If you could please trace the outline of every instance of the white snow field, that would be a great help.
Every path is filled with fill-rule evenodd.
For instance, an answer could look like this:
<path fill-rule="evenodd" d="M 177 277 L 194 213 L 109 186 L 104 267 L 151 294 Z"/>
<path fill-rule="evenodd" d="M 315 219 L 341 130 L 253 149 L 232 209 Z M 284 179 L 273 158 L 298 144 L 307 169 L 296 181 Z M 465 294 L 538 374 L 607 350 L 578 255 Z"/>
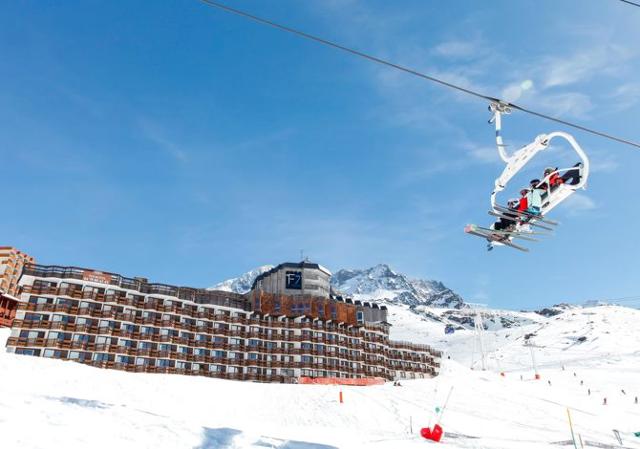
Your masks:
<path fill-rule="evenodd" d="M 173 449 L 256 448 L 300 449 L 357 448 L 418 448 L 423 447 L 533 449 L 573 447 L 566 411 L 570 408 L 576 435 L 586 447 L 615 448 L 640 448 L 640 439 L 632 434 L 640 431 L 640 405 L 633 402 L 640 392 L 640 310 L 610 306 L 570 309 L 552 318 L 537 317 L 534 324 L 487 333 L 487 345 L 497 350 L 503 372 L 469 370 L 471 331 L 461 331 L 444 339 L 442 323 L 429 334 L 419 333 L 419 319 L 404 317 L 408 328 L 395 330 L 404 337 L 419 336 L 420 341 L 437 342 L 440 347 L 452 342 L 452 360 L 443 360 L 443 373 L 435 379 L 404 381 L 401 386 L 343 387 L 344 403 L 339 404 L 339 386 L 260 384 L 173 375 L 137 374 L 97 369 L 75 363 L 9 354 L 0 350 L 0 449 L 61 448 L 137 448 Z M 440 444 L 419 437 L 419 428 L 436 422 L 435 406 L 442 406 L 452 386 L 451 398 L 441 421 L 446 434 Z M 535 333 L 536 354 L 542 380 L 533 380 L 529 350 L 522 345 L 524 333 Z M 3 348 L 9 330 L 0 330 L 0 343 Z M 617 442 L 612 430 L 619 430 L 623 445 Z M 490 369 L 496 369 L 494 358 L 489 358 Z"/>

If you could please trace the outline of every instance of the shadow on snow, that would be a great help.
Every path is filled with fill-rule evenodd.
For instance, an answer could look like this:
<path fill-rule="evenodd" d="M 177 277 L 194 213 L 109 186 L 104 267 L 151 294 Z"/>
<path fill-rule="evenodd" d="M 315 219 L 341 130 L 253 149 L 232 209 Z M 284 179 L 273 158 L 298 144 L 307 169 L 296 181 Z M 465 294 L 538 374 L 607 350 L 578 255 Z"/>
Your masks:
<path fill-rule="evenodd" d="M 289 449 L 338 449 L 334 446 L 300 441 L 285 440 L 267 437 L 260 437 L 254 441 L 247 440 L 245 445 L 239 446 L 235 439 L 244 433 L 240 430 L 228 428 L 217 428 L 213 429 L 204 427 L 203 430 L 203 439 L 201 444 L 193 449 L 221 449 L 250 448 Z"/>

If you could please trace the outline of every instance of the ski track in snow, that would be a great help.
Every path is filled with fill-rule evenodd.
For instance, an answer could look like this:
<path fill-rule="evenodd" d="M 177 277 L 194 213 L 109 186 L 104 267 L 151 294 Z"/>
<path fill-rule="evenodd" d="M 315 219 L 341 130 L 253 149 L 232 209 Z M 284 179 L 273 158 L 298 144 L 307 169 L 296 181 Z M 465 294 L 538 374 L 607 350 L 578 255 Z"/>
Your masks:
<path fill-rule="evenodd" d="M 631 433 L 640 431 L 640 406 L 633 403 L 634 396 L 640 396 L 640 333 L 634 328 L 640 320 L 640 311 L 611 306 L 569 310 L 550 318 L 522 315 L 533 324 L 490 332 L 485 335 L 487 349 L 498 351 L 487 360 L 489 371 L 469 370 L 473 354 L 473 331 L 461 331 L 445 336 L 443 323 L 426 320 L 404 307 L 390 307 L 393 320 L 392 336 L 429 343 L 447 349 L 441 375 L 433 379 L 402 381 L 402 386 L 346 387 L 311 385 L 256 384 L 174 375 L 135 374 L 97 369 L 78 364 L 0 352 L 0 447 L 9 449 L 80 448 L 228 449 L 271 448 L 285 449 L 420 448 L 434 444 L 419 437 L 420 427 L 436 424 L 435 406 L 442 406 L 451 387 L 453 392 L 441 423 L 445 431 L 442 447 L 466 449 L 533 449 L 572 447 L 566 409 L 570 408 L 576 432 L 588 443 L 585 447 L 619 448 L 612 429 L 620 430 L 625 448 L 640 448 L 640 440 Z M 535 332 L 536 356 L 542 380 L 534 381 L 529 350 L 523 346 L 523 335 Z M 10 333 L 5 328 L 0 331 L 1 346 Z M 342 389 L 345 402 L 340 404 L 337 396 Z M 584 343 L 576 339 L 586 335 Z M 605 396 L 609 405 L 601 405 Z"/>

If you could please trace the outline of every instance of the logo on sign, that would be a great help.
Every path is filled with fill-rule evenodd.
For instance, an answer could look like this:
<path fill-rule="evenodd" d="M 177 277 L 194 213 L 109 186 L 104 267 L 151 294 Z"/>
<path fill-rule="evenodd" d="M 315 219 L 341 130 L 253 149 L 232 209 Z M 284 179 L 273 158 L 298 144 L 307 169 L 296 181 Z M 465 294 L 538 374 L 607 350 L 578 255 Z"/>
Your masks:
<path fill-rule="evenodd" d="M 299 271 L 289 271 L 285 272 L 286 286 L 287 289 L 295 289 L 302 290 L 302 273 Z"/>

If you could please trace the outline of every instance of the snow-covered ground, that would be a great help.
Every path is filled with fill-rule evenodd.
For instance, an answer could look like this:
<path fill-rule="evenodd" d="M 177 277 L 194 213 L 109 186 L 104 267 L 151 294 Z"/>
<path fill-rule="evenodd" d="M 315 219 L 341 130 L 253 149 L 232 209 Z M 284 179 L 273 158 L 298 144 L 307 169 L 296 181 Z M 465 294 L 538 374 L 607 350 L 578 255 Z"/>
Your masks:
<path fill-rule="evenodd" d="M 640 394 L 640 311 L 617 307 L 596 307 L 571 309 L 553 318 L 538 317 L 534 324 L 487 333 L 486 345 L 497 352 L 504 378 L 498 372 L 494 357 L 487 362 L 494 371 L 470 370 L 472 331 L 461 331 L 444 338 L 442 324 L 415 321 L 416 315 L 406 309 L 405 329 L 395 326 L 394 336 L 449 346 L 452 360 L 445 360 L 442 374 L 434 379 L 403 382 L 403 386 L 343 387 L 344 403 L 339 404 L 339 388 L 334 386 L 257 384 L 173 375 L 135 374 L 97 369 L 73 363 L 0 353 L 0 448 L 52 448 L 276 448 L 285 449 L 362 448 L 416 448 L 434 444 L 417 435 L 421 426 L 435 423 L 435 407 L 442 406 L 452 386 L 451 398 L 442 420 L 446 434 L 441 445 L 452 448 L 507 448 L 511 449 L 572 447 L 566 409 L 570 408 L 574 425 L 586 446 L 619 448 L 612 429 L 619 430 L 626 448 L 640 448 L 640 439 L 631 432 L 640 432 L 640 404 L 634 404 L 634 397 Z M 528 349 L 522 345 L 525 333 L 535 333 L 536 354 L 542 380 L 533 380 Z M 9 332 L 0 329 L 0 343 L 3 347 Z"/>

